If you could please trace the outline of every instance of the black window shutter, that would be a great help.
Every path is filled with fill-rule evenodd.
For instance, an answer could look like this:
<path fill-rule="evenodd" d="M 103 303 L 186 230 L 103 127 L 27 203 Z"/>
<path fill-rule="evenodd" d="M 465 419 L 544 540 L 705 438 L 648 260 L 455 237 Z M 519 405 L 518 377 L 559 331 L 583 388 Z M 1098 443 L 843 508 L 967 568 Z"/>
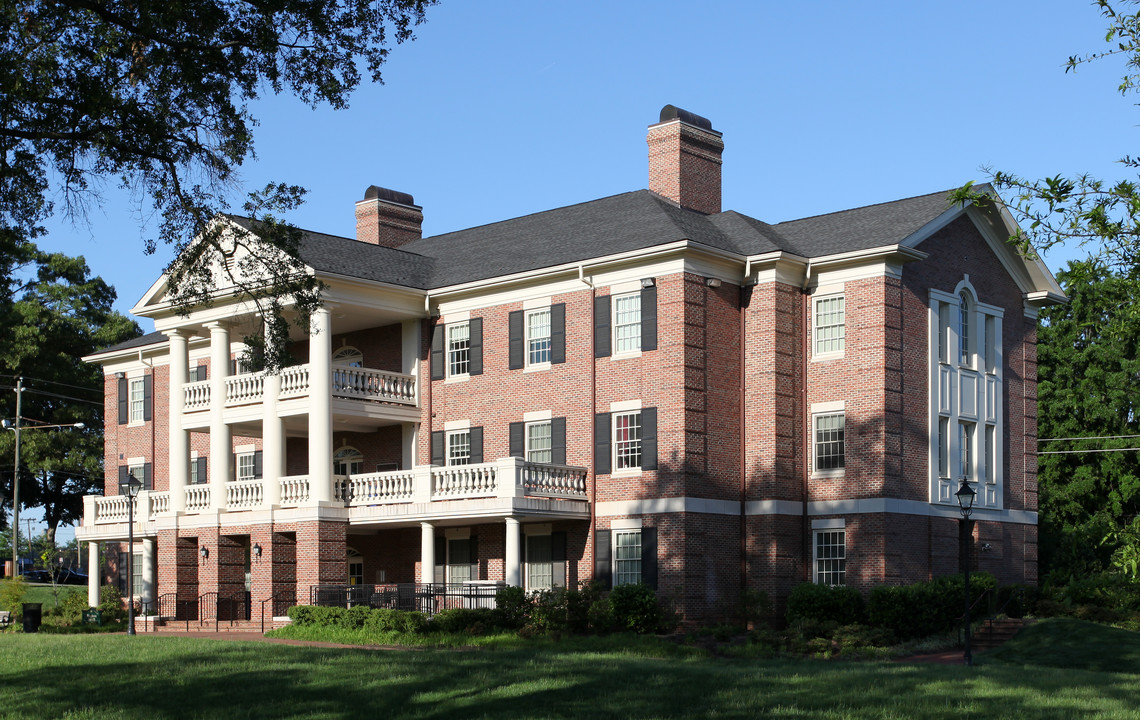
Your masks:
<path fill-rule="evenodd" d="M 125 465 L 118 466 L 119 484 L 119 494 L 123 495 L 127 494 L 127 484 L 129 481 L 129 467 Z"/>
<path fill-rule="evenodd" d="M 128 382 L 126 378 L 118 378 L 118 424 L 125 424 L 129 422 L 129 407 Z"/>
<path fill-rule="evenodd" d="M 517 369 L 525 367 L 525 342 L 524 311 L 510 311 L 508 320 L 509 332 L 509 369 Z"/>
<path fill-rule="evenodd" d="M 509 428 L 509 453 L 511 457 L 525 458 L 525 423 L 521 422 L 511 422 Z"/>
<path fill-rule="evenodd" d="M 566 337 L 565 328 L 565 303 L 553 304 L 550 311 L 551 353 L 551 364 L 560 364 L 565 362 L 565 341 Z"/>
<path fill-rule="evenodd" d="M 153 490 L 152 479 L 152 463 L 145 463 L 143 467 L 143 478 L 139 478 L 143 484 L 142 490 Z"/>
<path fill-rule="evenodd" d="M 446 464 L 445 459 L 445 431 L 435 431 L 431 433 L 431 465 L 442 466 Z"/>
<path fill-rule="evenodd" d="M 435 583 L 443 583 L 445 579 L 446 553 L 447 546 L 445 537 L 436 535 L 434 545 L 435 563 L 433 577 Z"/>
<path fill-rule="evenodd" d="M 551 420 L 551 463 L 557 465 L 566 465 L 566 417 L 558 417 Z"/>
<path fill-rule="evenodd" d="M 484 462 L 483 455 L 483 427 L 473 427 L 469 429 L 470 447 L 470 460 L 471 464 L 476 464 Z"/>
<path fill-rule="evenodd" d="M 146 375 L 143 379 L 144 396 L 143 415 L 144 421 L 152 421 L 153 391 L 153 375 Z"/>
<path fill-rule="evenodd" d="M 469 539 L 469 559 L 471 566 L 471 572 L 472 580 L 481 580 L 479 570 L 478 547 L 477 536 L 471 535 Z"/>
<path fill-rule="evenodd" d="M 118 575 L 120 592 L 125 598 L 130 591 L 128 589 L 127 566 L 127 553 L 123 552 L 119 552 Z"/>
<path fill-rule="evenodd" d="M 640 305 L 641 319 L 641 351 L 657 350 L 657 289 L 655 285 L 641 289 Z"/>
<path fill-rule="evenodd" d="M 208 366 L 205 362 L 200 362 L 197 367 L 197 381 L 204 381 L 208 379 Z"/>
<path fill-rule="evenodd" d="M 255 451 L 254 456 L 254 477 L 258 479 L 263 478 L 263 451 Z"/>
<path fill-rule="evenodd" d="M 567 579 L 567 536 L 566 532 L 553 532 L 551 536 L 551 546 L 553 570 L 552 585 L 556 587 L 566 587 Z"/>
<path fill-rule="evenodd" d="M 595 358 L 609 357 L 611 353 L 611 296 L 596 296 L 594 302 L 594 350 Z"/>
<path fill-rule="evenodd" d="M 641 531 L 641 560 L 642 582 L 656 591 L 658 583 L 657 562 L 657 527 L 643 527 Z"/>
<path fill-rule="evenodd" d="M 599 413 L 595 415 L 594 464 L 595 475 L 607 474 L 611 472 L 612 461 L 611 454 L 611 413 Z"/>
<path fill-rule="evenodd" d="M 657 454 L 657 408 L 642 408 L 641 414 L 642 457 L 640 467 L 644 470 L 654 470 L 658 469 Z"/>
<path fill-rule="evenodd" d="M 469 322 L 470 343 L 469 366 L 469 375 L 481 375 L 483 372 L 483 345 L 482 318 L 472 318 Z"/>
<path fill-rule="evenodd" d="M 208 483 L 208 479 L 207 458 L 203 457 L 200 457 L 196 459 L 198 469 L 197 476 L 197 480 L 198 484 L 204 484 Z"/>
<path fill-rule="evenodd" d="M 611 558 L 611 530 L 598 530 L 595 535 L 595 580 L 601 582 L 604 588 L 612 588 Z"/>
<path fill-rule="evenodd" d="M 445 359 L 445 346 L 444 325 L 441 323 L 436 323 L 432 329 L 430 358 L 431 380 L 438 380 L 446 378 Z"/>

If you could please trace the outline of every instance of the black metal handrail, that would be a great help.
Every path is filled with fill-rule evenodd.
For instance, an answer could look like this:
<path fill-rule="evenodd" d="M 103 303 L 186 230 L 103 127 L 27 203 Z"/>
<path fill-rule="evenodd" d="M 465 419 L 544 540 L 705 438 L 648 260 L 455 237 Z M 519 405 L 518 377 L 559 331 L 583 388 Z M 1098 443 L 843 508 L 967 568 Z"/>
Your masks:
<path fill-rule="evenodd" d="M 157 600 L 157 615 L 162 620 L 184 621 L 188 632 L 190 620 L 197 620 L 198 599 L 181 599 L 177 592 L 161 594 Z"/>
<path fill-rule="evenodd" d="M 216 592 L 208 592 L 199 595 L 196 602 L 198 607 L 197 620 L 200 628 L 204 622 L 209 621 L 209 609 L 213 607 L 213 616 L 216 633 L 218 630 L 218 602 L 219 594 Z"/>
<path fill-rule="evenodd" d="M 418 611 L 430 616 L 446 609 L 457 608 L 495 608 L 497 591 L 503 586 L 497 584 L 492 585 L 453 583 L 397 583 L 370 585 L 310 585 L 309 604 L 333 607 L 346 607 L 363 606 Z"/>
<path fill-rule="evenodd" d="M 271 617 L 278 617 L 280 614 L 277 609 L 284 607 L 286 608 L 295 605 L 296 599 L 296 594 L 295 589 L 289 589 L 281 590 L 266 598 L 261 601 L 261 632 L 265 634 L 265 607 L 266 603 L 272 602 L 271 610 L 272 614 Z"/>

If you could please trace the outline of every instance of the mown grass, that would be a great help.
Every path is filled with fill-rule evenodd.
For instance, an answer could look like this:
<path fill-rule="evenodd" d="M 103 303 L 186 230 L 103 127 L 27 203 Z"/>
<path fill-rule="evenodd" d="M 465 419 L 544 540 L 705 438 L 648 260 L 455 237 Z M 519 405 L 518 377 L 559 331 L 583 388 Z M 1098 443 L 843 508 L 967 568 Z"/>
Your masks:
<path fill-rule="evenodd" d="M 21 601 L 25 603 L 41 603 L 45 610 L 50 607 L 55 607 L 57 603 L 52 586 L 48 584 L 28 584 L 28 590 Z M 81 593 L 86 597 L 87 591 L 83 586 L 57 586 L 58 592 L 58 600 L 61 604 L 66 595 L 73 593 Z"/>

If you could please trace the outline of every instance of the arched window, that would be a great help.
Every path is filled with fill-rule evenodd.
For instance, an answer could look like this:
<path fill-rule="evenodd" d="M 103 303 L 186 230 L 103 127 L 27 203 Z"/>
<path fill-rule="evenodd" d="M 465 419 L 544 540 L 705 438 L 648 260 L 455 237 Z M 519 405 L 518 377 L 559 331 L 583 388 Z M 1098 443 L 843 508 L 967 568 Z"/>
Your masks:
<path fill-rule="evenodd" d="M 363 367 L 363 353 L 354 347 L 348 346 L 339 349 L 332 355 L 332 364 L 345 365 L 352 367 Z"/>
<path fill-rule="evenodd" d="M 350 446 L 346 446 L 341 448 L 334 453 L 333 460 L 333 471 L 334 475 L 349 476 L 361 473 L 363 466 L 363 456 L 361 452 L 355 448 Z"/>
<path fill-rule="evenodd" d="M 972 306 L 969 294 L 964 289 L 959 295 L 959 351 L 961 365 L 971 365 L 970 360 L 970 349 Z"/>
<path fill-rule="evenodd" d="M 349 546 L 346 551 L 347 576 L 349 585 L 359 585 L 363 584 L 363 559 L 361 554 Z"/>

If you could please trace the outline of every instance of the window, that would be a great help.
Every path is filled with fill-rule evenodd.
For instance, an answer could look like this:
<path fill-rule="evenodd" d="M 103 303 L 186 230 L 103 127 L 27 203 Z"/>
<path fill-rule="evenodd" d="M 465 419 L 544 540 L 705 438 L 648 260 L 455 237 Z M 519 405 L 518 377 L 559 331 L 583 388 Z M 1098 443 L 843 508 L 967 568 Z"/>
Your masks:
<path fill-rule="evenodd" d="M 526 427 L 526 454 L 525 459 L 529 462 L 548 464 L 552 462 L 552 437 L 550 421 L 528 423 Z"/>
<path fill-rule="evenodd" d="M 985 446 L 984 450 L 985 474 L 985 479 L 987 483 L 991 484 L 995 482 L 995 439 L 996 431 L 994 426 L 990 425 L 985 428 Z"/>
<path fill-rule="evenodd" d="M 360 553 L 352 548 L 347 548 L 346 553 L 347 573 L 349 585 L 358 585 L 363 584 L 363 559 Z"/>
<path fill-rule="evenodd" d="M 995 374 L 996 370 L 996 317 L 987 315 L 985 318 L 985 351 L 984 355 L 985 371 L 989 374 Z"/>
<path fill-rule="evenodd" d="M 550 308 L 528 312 L 526 316 L 527 362 L 528 366 L 551 363 L 551 313 Z"/>
<path fill-rule="evenodd" d="M 142 595 L 143 587 L 142 569 L 143 559 L 143 553 L 134 553 L 131 560 L 132 564 L 131 571 L 132 575 L 131 580 L 131 594 L 137 597 Z M 119 578 L 118 585 L 121 595 L 128 596 L 127 579 L 127 574 L 128 554 L 125 552 L 119 552 Z"/>
<path fill-rule="evenodd" d="M 346 346 L 337 350 L 332 357 L 332 363 L 342 365 L 346 365 L 352 367 L 363 367 L 363 354 L 357 349 L 350 346 Z"/>
<path fill-rule="evenodd" d="M 969 297 L 964 290 L 959 296 L 959 352 L 960 364 L 964 366 L 970 366 L 970 325 L 971 313 Z"/>
<path fill-rule="evenodd" d="M 526 535 L 526 590 L 537 590 L 550 589 L 553 585 L 553 548 L 551 535 Z"/>
<path fill-rule="evenodd" d="M 814 416 L 815 433 L 814 450 L 814 468 L 816 472 L 842 470 L 845 466 L 844 427 L 845 423 L 845 413 L 838 413 L 818 414 Z"/>
<path fill-rule="evenodd" d="M 621 530 L 614 532 L 615 556 L 614 586 L 639 583 L 642 579 L 642 553 L 641 530 Z"/>
<path fill-rule="evenodd" d="M 614 413 L 613 417 L 614 437 L 613 441 L 614 453 L 614 470 L 636 469 L 641 467 L 642 459 L 641 411 Z"/>
<path fill-rule="evenodd" d="M 940 417 L 938 423 L 938 469 L 939 477 L 946 478 L 950 477 L 949 460 L 950 456 L 949 443 L 949 418 L 944 417 Z"/>
<path fill-rule="evenodd" d="M 477 579 L 475 575 L 475 561 L 473 543 L 471 538 L 453 538 L 447 540 L 447 573 L 446 582 L 456 584 L 462 583 Z"/>
<path fill-rule="evenodd" d="M 938 326 L 937 355 L 939 363 L 950 363 L 949 350 L 950 305 L 944 302 L 938 304 Z"/>
<path fill-rule="evenodd" d="M 254 480 L 256 477 L 256 465 L 255 454 L 252 452 L 238 454 L 236 460 L 237 481 L 243 481 Z"/>
<path fill-rule="evenodd" d="M 341 476 L 349 476 L 361 473 L 363 468 L 363 456 L 361 452 L 352 446 L 341 448 L 334 453 L 333 462 L 333 474 Z"/>
<path fill-rule="evenodd" d="M 975 430 L 975 424 L 968 422 L 959 422 L 959 429 L 960 461 L 960 475 L 970 480 L 976 480 L 973 470 L 973 446 Z"/>
<path fill-rule="evenodd" d="M 129 380 L 129 400 L 130 414 L 129 419 L 131 423 L 139 422 L 143 422 L 145 417 L 145 389 L 144 378 L 138 378 Z"/>
<path fill-rule="evenodd" d="M 843 353 L 845 345 L 845 299 L 843 295 L 817 298 L 814 303 L 814 326 L 815 332 L 814 355 L 839 354 Z"/>
<path fill-rule="evenodd" d="M 205 365 L 198 365 L 189 369 L 188 380 L 191 383 L 204 381 L 208 379 L 207 366 Z"/>
<path fill-rule="evenodd" d="M 639 293 L 620 295 L 613 298 L 614 317 L 613 321 L 614 343 L 614 349 L 616 353 L 631 353 L 641 350 L 641 297 Z"/>
<path fill-rule="evenodd" d="M 469 465 L 471 461 L 471 438 L 469 430 L 462 430 L 447 433 L 447 466 Z"/>
<path fill-rule="evenodd" d="M 468 375 L 470 370 L 470 325 L 466 322 L 452 324 L 447 326 L 447 357 L 448 377 Z"/>
<path fill-rule="evenodd" d="M 205 479 L 200 477 L 199 472 L 199 464 L 197 458 L 192 458 L 190 462 L 190 471 L 189 484 L 194 485 L 202 483 Z"/>
<path fill-rule="evenodd" d="M 833 586 L 845 586 L 845 530 L 821 530 L 815 532 L 814 552 L 815 556 L 815 583 Z"/>

